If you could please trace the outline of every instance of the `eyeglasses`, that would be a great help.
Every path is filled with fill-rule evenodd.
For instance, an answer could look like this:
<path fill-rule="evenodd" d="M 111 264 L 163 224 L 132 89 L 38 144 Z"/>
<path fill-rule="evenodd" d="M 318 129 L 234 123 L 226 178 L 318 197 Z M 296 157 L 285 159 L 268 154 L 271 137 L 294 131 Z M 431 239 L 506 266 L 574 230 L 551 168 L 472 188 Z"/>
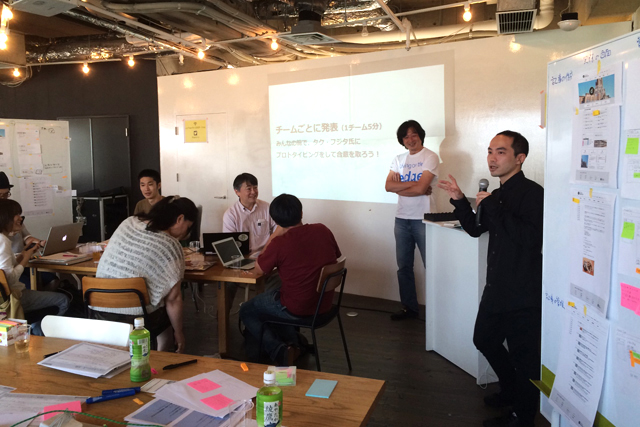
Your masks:
<path fill-rule="evenodd" d="M 10 197 L 11 196 L 11 192 L 7 192 L 5 193 L 0 193 L 0 199 L 6 199 Z"/>

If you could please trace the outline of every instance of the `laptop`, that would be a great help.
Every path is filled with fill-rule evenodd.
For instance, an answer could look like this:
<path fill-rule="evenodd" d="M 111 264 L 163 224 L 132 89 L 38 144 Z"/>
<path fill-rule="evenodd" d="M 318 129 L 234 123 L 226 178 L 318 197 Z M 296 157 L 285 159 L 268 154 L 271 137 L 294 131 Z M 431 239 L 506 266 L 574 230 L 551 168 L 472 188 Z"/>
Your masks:
<path fill-rule="evenodd" d="M 255 267 L 255 260 L 243 258 L 244 256 L 237 245 L 235 239 L 230 237 L 219 241 L 213 242 L 212 244 L 216 252 L 224 267 L 247 270 Z"/>
<path fill-rule="evenodd" d="M 83 224 L 79 223 L 73 223 L 64 225 L 56 226 L 51 227 L 47 238 L 45 246 L 31 262 L 65 265 L 71 265 L 92 259 L 92 254 L 80 254 L 67 252 L 76 248 L 80 235 L 81 237 Z"/>
<path fill-rule="evenodd" d="M 215 254 L 216 250 L 212 244 L 227 238 L 232 238 L 234 239 L 242 254 L 245 256 L 249 255 L 250 251 L 250 232 L 222 232 L 220 233 L 203 233 L 203 247 L 205 251 L 205 254 Z"/>

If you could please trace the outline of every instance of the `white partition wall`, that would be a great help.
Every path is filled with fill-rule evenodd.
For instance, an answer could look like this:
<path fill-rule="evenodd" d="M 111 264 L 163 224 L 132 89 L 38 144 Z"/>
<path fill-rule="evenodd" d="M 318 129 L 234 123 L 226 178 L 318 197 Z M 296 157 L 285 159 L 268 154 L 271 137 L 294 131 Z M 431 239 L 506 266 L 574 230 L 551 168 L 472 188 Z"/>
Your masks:
<path fill-rule="evenodd" d="M 272 154 L 270 136 L 269 85 L 277 75 L 302 73 L 314 79 L 322 79 L 412 68 L 422 65 L 444 65 L 446 129 L 438 148 L 442 159 L 441 175 L 454 174 L 468 195 L 477 193 L 477 180 L 488 177 L 486 165 L 486 147 L 492 136 L 505 129 L 519 130 L 529 139 L 532 149 L 524 168 L 528 177 L 543 184 L 545 149 L 545 131 L 540 128 L 540 91 L 546 87 L 546 64 L 556 58 L 627 32 L 629 23 L 578 28 L 575 32 L 550 31 L 411 48 L 411 51 L 397 50 L 245 68 L 162 77 L 158 79 L 162 179 L 164 194 L 182 193 L 203 206 L 203 231 L 220 231 L 222 211 L 236 200 L 231 185 L 233 178 L 243 171 L 258 176 L 261 199 L 272 201 Z M 387 203 L 303 199 L 305 222 L 323 222 L 333 231 L 342 250 L 349 258 L 348 293 L 398 300 L 393 225 L 396 205 Z M 422 111 L 431 96 L 396 96 L 394 85 L 382 80 L 359 95 L 359 100 L 380 111 L 394 112 L 401 107 L 408 110 L 406 119 L 414 119 L 412 112 Z M 177 116 L 222 115 L 226 118 L 210 129 L 208 142 L 185 147 L 183 131 L 176 132 Z M 328 105 L 325 100 L 337 98 L 337 93 L 327 90 L 313 93 L 290 92 L 287 99 L 292 110 L 311 104 Z M 365 178 L 345 181 L 344 186 L 383 190 L 391 157 Z M 386 142 L 398 155 L 402 150 L 395 137 L 396 123 L 385 129 Z M 451 211 L 446 195 L 435 190 L 439 211 Z M 182 186 L 179 180 L 182 173 L 196 174 L 202 178 L 187 186 Z M 417 277 L 419 302 L 424 303 L 424 277 L 420 272 Z M 415 78 L 410 84 L 421 90 L 432 82 Z M 195 158 L 192 163 L 183 157 L 185 151 Z M 306 171 L 311 177 L 317 176 L 313 168 Z M 314 185 L 323 186 L 323 179 L 316 179 Z M 226 180 L 218 180 L 219 173 L 226 174 Z M 491 180 L 491 188 L 495 188 L 498 180 Z"/>

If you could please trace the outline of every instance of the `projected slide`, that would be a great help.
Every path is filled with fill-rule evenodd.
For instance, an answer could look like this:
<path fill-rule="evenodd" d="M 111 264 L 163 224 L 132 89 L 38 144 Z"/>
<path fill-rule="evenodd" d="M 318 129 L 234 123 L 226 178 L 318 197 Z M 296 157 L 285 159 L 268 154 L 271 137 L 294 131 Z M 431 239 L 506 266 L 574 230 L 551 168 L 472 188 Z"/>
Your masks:
<path fill-rule="evenodd" d="M 397 195 L 385 192 L 384 185 L 393 157 L 406 151 L 398 142 L 395 133 L 401 123 L 412 118 L 420 122 L 426 132 L 424 146 L 439 154 L 438 148 L 445 136 L 444 65 L 433 66 L 309 81 L 270 85 L 269 94 L 273 196 L 288 192 L 301 198 L 385 203 L 397 203 Z"/>

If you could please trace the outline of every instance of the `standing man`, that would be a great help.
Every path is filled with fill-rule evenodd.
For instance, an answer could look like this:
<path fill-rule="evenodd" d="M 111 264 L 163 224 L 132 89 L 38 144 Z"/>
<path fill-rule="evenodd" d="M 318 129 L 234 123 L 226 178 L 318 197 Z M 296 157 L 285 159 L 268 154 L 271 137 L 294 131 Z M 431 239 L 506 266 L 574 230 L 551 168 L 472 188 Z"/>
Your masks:
<path fill-rule="evenodd" d="M 455 214 L 465 231 L 472 237 L 477 237 L 486 231 L 490 232 L 487 262 L 487 278 L 476 321 L 473 340 L 475 345 L 487 359 L 498 376 L 501 392 L 484 398 L 486 405 L 497 408 L 513 406 L 513 410 L 505 417 L 486 420 L 483 426 L 533 427 L 538 407 L 539 392 L 529 380 L 540 378 L 541 290 L 542 276 L 543 206 L 544 194 L 541 186 L 525 177 L 521 169 L 529 149 L 528 141 L 518 132 L 502 131 L 490 141 L 487 158 L 490 174 L 500 179 L 500 187 L 491 193 L 483 191 L 476 194 L 480 221 L 476 223 L 476 216 L 453 176 L 449 175 L 450 181 L 442 180 L 438 186 L 448 192 L 455 209 Z M 503 344 L 506 338 L 508 351 Z"/>
<path fill-rule="evenodd" d="M 134 215 L 144 214 L 148 214 L 154 204 L 163 199 L 163 197 L 160 193 L 161 187 L 161 180 L 160 173 L 152 169 L 143 169 L 138 175 L 139 183 L 141 192 L 145 199 L 139 201 L 136 205 L 134 211 Z"/>
<path fill-rule="evenodd" d="M 250 232 L 250 250 L 253 256 L 257 256 L 257 253 L 263 249 L 276 226 L 269 213 L 269 203 L 258 199 L 258 180 L 254 175 L 247 173 L 242 173 L 236 177 L 233 183 L 234 192 L 238 197 L 238 201 L 226 210 L 223 216 L 223 232 Z"/>
<path fill-rule="evenodd" d="M 409 151 L 394 157 L 385 185 L 385 191 L 399 194 L 394 231 L 396 246 L 396 256 L 398 268 L 397 272 L 402 310 L 391 315 L 391 320 L 400 320 L 417 318 L 419 309 L 416 292 L 414 270 L 414 254 L 416 245 L 418 246 L 424 266 L 425 260 L 425 227 L 422 222 L 425 213 L 429 213 L 435 205 L 435 201 L 431 195 L 430 184 L 437 175 L 440 161 L 437 154 L 423 146 L 425 132 L 418 122 L 410 120 L 403 123 L 397 130 L 397 141 Z"/>

